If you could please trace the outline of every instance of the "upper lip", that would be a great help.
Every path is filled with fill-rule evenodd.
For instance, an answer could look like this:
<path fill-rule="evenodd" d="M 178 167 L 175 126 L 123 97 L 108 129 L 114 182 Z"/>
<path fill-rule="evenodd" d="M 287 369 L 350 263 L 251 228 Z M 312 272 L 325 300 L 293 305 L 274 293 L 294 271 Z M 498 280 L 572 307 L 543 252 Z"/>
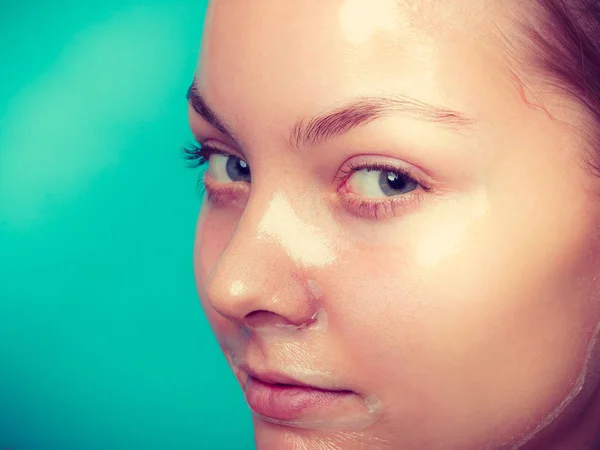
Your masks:
<path fill-rule="evenodd" d="M 335 389 L 308 384 L 300 381 L 280 372 L 270 371 L 259 372 L 252 369 L 247 365 L 243 364 L 239 367 L 250 376 L 264 383 L 279 385 L 302 387 L 325 391 L 346 391 L 342 389 Z"/>

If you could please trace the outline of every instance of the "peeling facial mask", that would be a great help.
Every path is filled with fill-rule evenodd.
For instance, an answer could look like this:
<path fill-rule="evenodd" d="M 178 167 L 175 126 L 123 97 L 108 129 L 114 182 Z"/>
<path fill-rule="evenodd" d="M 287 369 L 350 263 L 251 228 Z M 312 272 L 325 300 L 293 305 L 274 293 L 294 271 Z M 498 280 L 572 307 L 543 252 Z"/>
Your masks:
<path fill-rule="evenodd" d="M 332 246 L 322 230 L 311 224 L 304 222 L 295 212 L 290 203 L 282 193 L 276 193 L 270 203 L 268 208 L 259 224 L 259 238 L 277 243 L 299 267 L 305 268 L 310 267 L 324 268 L 336 261 Z"/>
<path fill-rule="evenodd" d="M 236 332 L 223 337 L 221 343 L 226 357 L 236 377 L 245 390 L 250 378 L 243 368 L 249 361 L 259 361 L 274 365 L 287 376 L 307 386 L 326 386 L 325 391 L 346 390 L 348 386 L 340 385 L 335 373 L 317 369 L 328 366 L 325 357 L 316 353 L 311 349 L 323 347 L 318 343 L 325 334 L 328 324 L 328 315 L 324 309 L 319 309 L 310 322 L 299 326 L 285 325 L 274 325 L 256 328 L 251 328 L 241 325 Z M 364 397 L 355 392 L 348 391 L 348 397 L 342 397 L 332 409 L 325 408 L 307 419 L 289 420 L 285 421 L 263 416 L 253 410 L 253 415 L 266 422 L 296 428 L 332 431 L 362 431 L 376 422 L 382 413 L 381 401 L 371 395 Z M 319 289 L 314 282 L 312 289 Z M 258 370 L 265 367 L 253 367 Z"/>
<path fill-rule="evenodd" d="M 381 417 L 383 409 L 382 404 L 373 394 L 362 398 L 358 393 L 348 391 L 348 398 L 341 399 L 332 410 L 326 408 L 315 414 L 311 414 L 309 419 L 289 420 L 285 421 L 263 416 L 254 411 L 253 415 L 267 422 L 295 428 L 332 431 L 363 431 L 372 425 Z M 303 384 L 310 386 L 327 386 L 327 390 L 346 390 L 345 386 L 336 384 L 337 377 L 333 373 L 313 369 L 324 365 L 322 357 L 311 352 L 304 344 L 306 330 L 299 328 L 292 330 L 287 327 L 281 329 L 275 328 L 259 330 L 257 334 L 269 342 L 278 342 L 274 351 L 271 344 L 270 349 L 275 353 L 288 355 L 290 363 L 279 366 L 285 375 Z M 245 390 L 250 378 L 242 368 L 247 362 L 245 358 L 255 356 L 252 352 L 263 353 L 255 347 L 250 345 L 250 333 L 255 333 L 255 329 L 248 332 L 243 330 L 234 338 L 223 340 L 223 345 L 227 359 L 236 377 Z M 320 334 L 319 328 L 325 325 L 318 320 L 315 325 L 311 327 L 309 332 Z"/>
<path fill-rule="evenodd" d="M 247 351 L 248 344 L 251 334 L 255 336 L 261 341 L 276 342 L 291 342 L 295 345 L 301 345 L 302 341 L 309 338 L 312 340 L 326 332 L 328 327 L 328 315 L 324 309 L 319 309 L 313 316 L 310 322 L 298 326 L 292 325 L 274 325 L 249 329 L 245 324 L 240 326 L 235 334 L 225 336 L 220 339 L 220 343 L 229 361 L 235 365 L 234 361 L 239 361 Z"/>
<path fill-rule="evenodd" d="M 593 370 L 590 366 L 591 356 L 596 349 L 598 344 L 598 338 L 600 334 L 600 321 L 596 326 L 590 342 L 587 349 L 582 368 L 573 388 L 560 404 L 555 408 L 552 411 L 535 429 L 530 432 L 516 444 L 510 450 L 518 450 L 535 438 L 540 433 L 561 417 L 567 408 L 577 397 L 583 391 L 589 372 Z"/>
<path fill-rule="evenodd" d="M 280 337 L 283 339 L 288 339 L 292 336 L 302 339 L 302 333 L 322 333 L 327 330 L 328 322 L 328 315 L 324 309 L 320 309 L 313 315 L 309 321 L 298 326 L 294 325 L 288 325 L 280 324 L 272 326 L 258 327 L 253 327 L 251 332 L 262 338 L 275 338 Z"/>
<path fill-rule="evenodd" d="M 396 0 L 372 0 L 368 3 L 361 0 L 345 0 L 339 10 L 338 14 L 340 29 L 347 41 L 356 46 L 364 45 L 368 43 L 372 36 L 379 32 L 390 33 L 394 33 L 398 28 L 398 22 L 399 10 L 396 4 Z"/>

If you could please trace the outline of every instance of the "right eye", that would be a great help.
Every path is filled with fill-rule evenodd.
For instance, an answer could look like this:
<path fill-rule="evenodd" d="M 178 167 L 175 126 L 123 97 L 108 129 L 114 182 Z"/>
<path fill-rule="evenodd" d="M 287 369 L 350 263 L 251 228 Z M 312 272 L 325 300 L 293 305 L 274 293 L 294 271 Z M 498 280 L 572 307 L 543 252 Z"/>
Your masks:
<path fill-rule="evenodd" d="M 236 156 L 219 151 L 220 152 L 213 152 L 208 159 L 208 168 L 207 173 L 216 182 L 225 184 L 239 182 L 246 182 L 250 183 L 251 179 L 251 175 L 249 166 L 247 162 Z"/>

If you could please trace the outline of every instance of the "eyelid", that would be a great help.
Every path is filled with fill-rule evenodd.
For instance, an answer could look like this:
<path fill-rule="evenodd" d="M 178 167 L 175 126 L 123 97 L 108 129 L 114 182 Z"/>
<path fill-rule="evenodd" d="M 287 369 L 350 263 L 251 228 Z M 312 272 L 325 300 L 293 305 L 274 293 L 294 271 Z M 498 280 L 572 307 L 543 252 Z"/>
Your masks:
<path fill-rule="evenodd" d="M 400 217 L 419 208 L 426 199 L 425 195 L 433 191 L 435 184 L 423 171 L 410 164 L 392 158 L 375 155 L 362 155 L 352 158 L 344 163 L 335 179 L 342 182 L 337 190 L 345 210 L 351 214 L 365 220 L 385 221 Z M 409 179 L 419 186 L 414 190 L 394 196 L 385 196 L 369 198 L 352 191 L 349 184 L 352 177 L 361 171 L 382 172 L 395 172 Z"/>
<path fill-rule="evenodd" d="M 346 160 L 339 171 L 344 175 L 336 175 L 335 180 L 340 181 L 346 180 L 350 176 L 357 171 L 361 170 L 382 171 L 387 171 L 400 173 L 410 178 L 416 182 L 427 191 L 428 190 L 436 188 L 437 183 L 423 170 L 416 166 L 394 158 L 377 155 L 363 155 Z"/>
<path fill-rule="evenodd" d="M 206 148 L 214 153 L 218 153 L 227 156 L 233 156 L 238 158 L 248 163 L 249 164 L 248 160 L 245 155 L 241 151 L 233 150 L 228 146 L 220 142 L 213 139 L 198 139 L 198 142 L 202 148 Z"/>
<path fill-rule="evenodd" d="M 213 205 L 218 207 L 231 205 L 240 206 L 244 206 L 248 193 L 248 188 L 245 183 L 236 183 L 232 185 L 215 187 L 215 182 L 211 181 L 210 178 L 205 178 L 203 182 L 208 199 Z"/>
<path fill-rule="evenodd" d="M 359 216 L 361 219 L 381 221 L 385 220 L 389 220 L 400 217 L 403 213 L 412 212 L 418 209 L 424 199 L 424 190 L 417 190 L 402 195 L 385 199 L 367 200 L 359 196 L 352 194 L 345 195 L 342 200 L 346 204 L 345 209 L 350 211 L 351 214 Z M 398 212 L 401 208 L 402 212 Z"/>
<path fill-rule="evenodd" d="M 231 156 L 237 157 L 237 156 L 233 154 L 223 150 L 211 144 L 201 144 L 200 147 L 200 151 L 204 154 L 207 161 L 209 160 L 210 156 L 214 154 L 218 154 L 226 157 Z"/>

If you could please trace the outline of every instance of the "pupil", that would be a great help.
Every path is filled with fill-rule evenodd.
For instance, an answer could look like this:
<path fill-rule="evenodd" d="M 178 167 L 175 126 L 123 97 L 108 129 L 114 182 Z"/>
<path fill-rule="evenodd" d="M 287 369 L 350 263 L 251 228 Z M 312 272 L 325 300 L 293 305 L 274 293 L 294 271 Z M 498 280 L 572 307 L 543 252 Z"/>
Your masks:
<path fill-rule="evenodd" d="M 238 158 L 234 157 L 230 157 L 227 162 L 226 167 L 227 175 L 234 181 L 243 181 L 250 182 L 250 168 L 246 162 Z"/>
<path fill-rule="evenodd" d="M 418 184 L 405 175 L 404 174 L 392 171 L 384 172 L 382 170 L 379 180 L 379 186 L 384 193 L 389 196 L 395 196 L 407 193 L 417 189 Z"/>
<path fill-rule="evenodd" d="M 387 178 L 388 184 L 392 190 L 400 190 L 404 189 L 406 185 L 406 181 L 403 176 L 397 173 L 393 172 L 388 172 L 387 174 Z"/>

